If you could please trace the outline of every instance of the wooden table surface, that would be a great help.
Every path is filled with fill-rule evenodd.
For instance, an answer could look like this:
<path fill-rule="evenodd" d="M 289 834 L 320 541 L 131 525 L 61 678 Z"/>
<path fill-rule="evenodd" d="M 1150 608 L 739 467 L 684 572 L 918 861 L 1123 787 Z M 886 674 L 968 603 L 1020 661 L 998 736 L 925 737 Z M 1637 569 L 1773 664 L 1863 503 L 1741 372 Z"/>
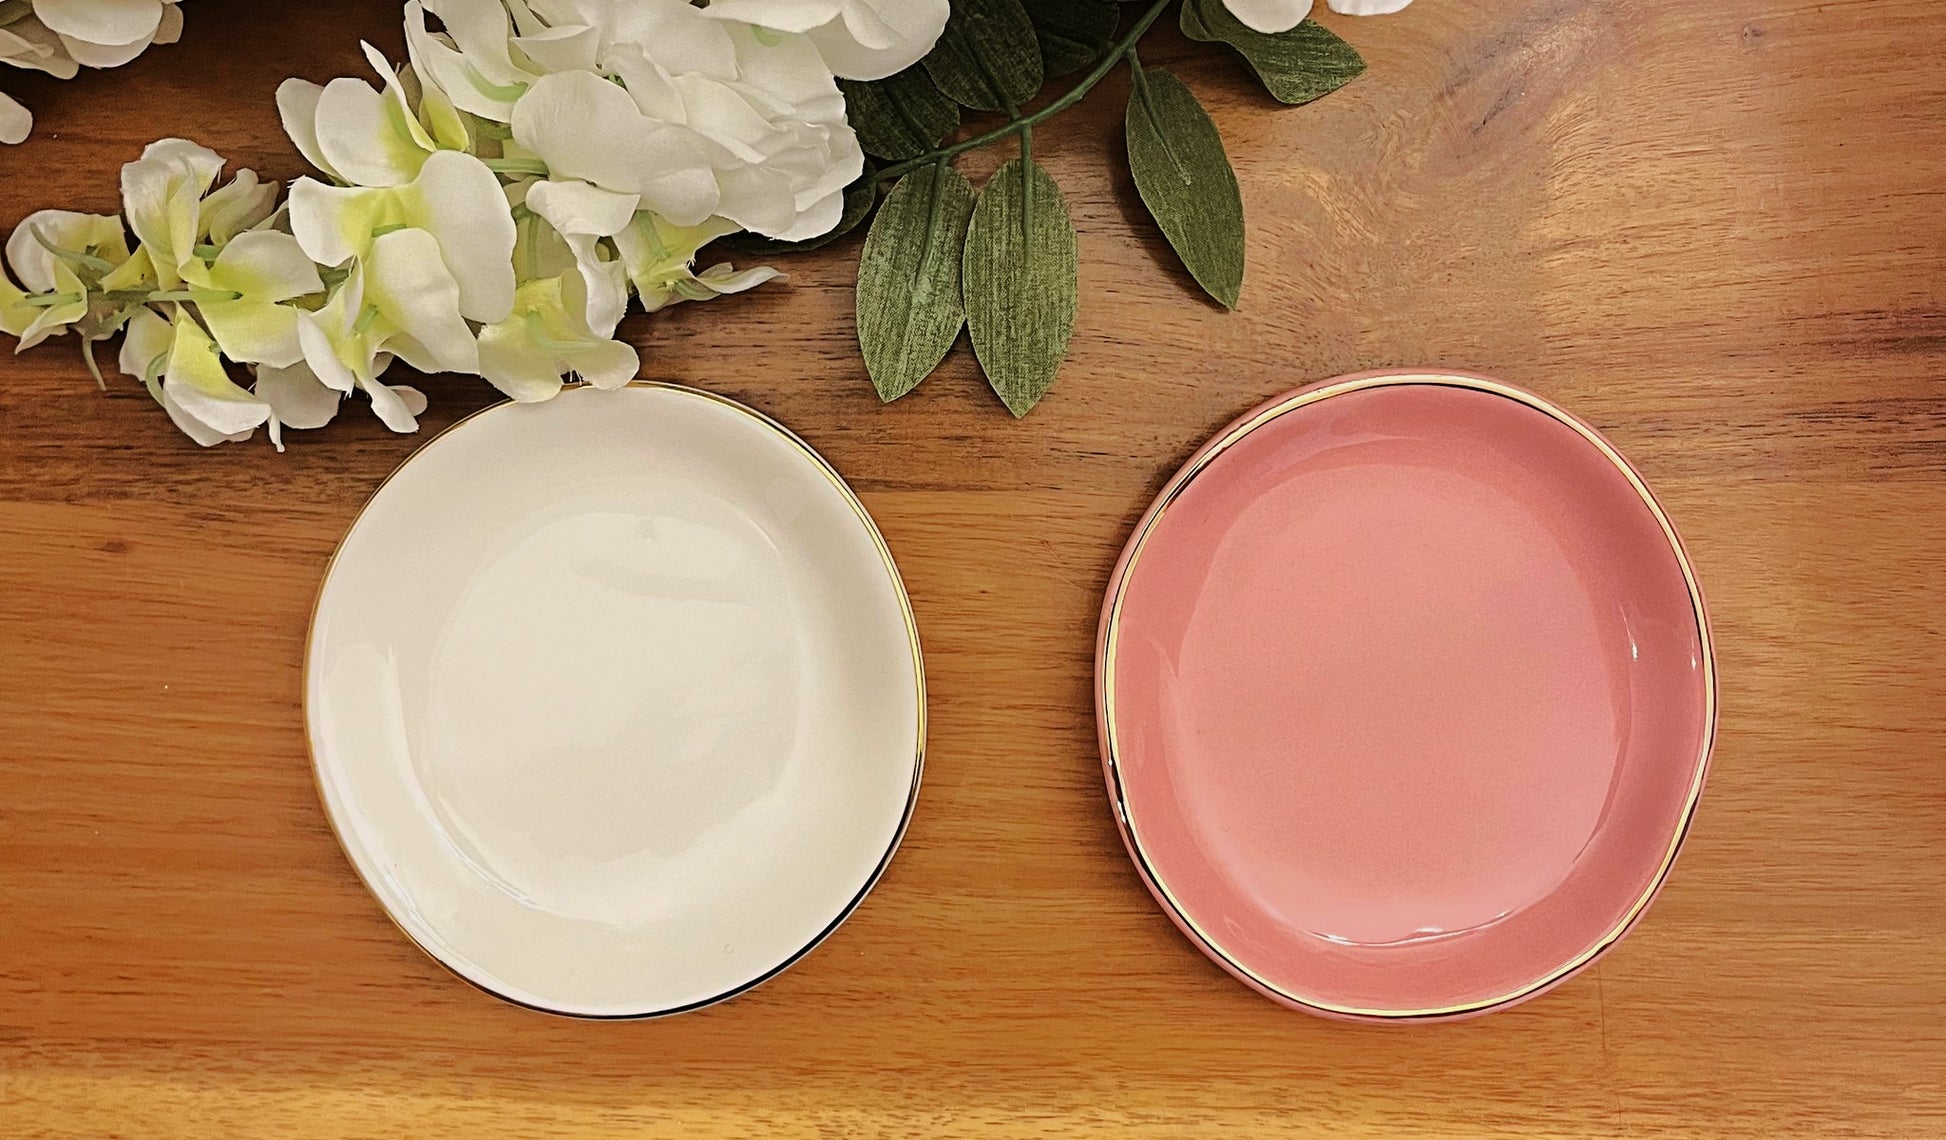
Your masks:
<path fill-rule="evenodd" d="M 659 1023 L 583 1024 L 518 1010 L 457 982 L 398 935 L 340 854 L 313 791 L 300 716 L 301 648 L 320 570 L 357 509 L 414 445 L 357 413 L 275 455 L 264 442 L 197 451 L 130 381 L 102 396 L 63 341 L 0 364 L 0 1136 L 864 1136 L 961 1135 L 1920 1136 L 1946 1133 L 1946 196 L 1946 6 L 1931 0 L 1423 0 L 1400 17 L 1335 21 L 1372 63 L 1353 87 L 1305 110 L 1278 110 L 1226 59 L 1168 32 L 1144 55 L 1176 66 L 1212 106 L 1235 156 L 1253 229 L 1243 311 L 1229 316 L 1200 301 L 1145 220 L 1120 160 L 1121 77 L 1035 140 L 1075 205 L 1084 300 L 1072 356 L 1051 399 L 1016 425 L 983 388 L 963 349 L 915 396 L 881 409 L 863 378 L 850 325 L 855 242 L 788 262 L 795 284 L 626 325 L 650 373 L 737 396 L 800 431 L 856 484 L 900 559 L 925 641 L 931 686 L 929 771 L 911 834 L 883 883 L 838 935 L 781 979 L 723 1006 Z M 1657 486 L 1690 544 L 1717 620 L 1722 688 L 1721 747 L 1691 842 L 1649 919 L 1599 967 L 1525 1007 L 1463 1024 L 1404 1028 L 1342 1026 L 1276 1008 L 1208 964 L 1160 915 L 1127 863 L 1104 806 L 1091 710 L 1091 638 L 1100 594 L 1123 536 L 1166 475 L 1211 431 L 1268 394 L 1345 371 L 1418 363 L 1479 369 L 1561 400 L 1610 434 Z M 183 133 L 271 175 L 300 173 L 271 104 L 279 77 L 360 74 L 356 38 L 402 51 L 392 0 L 189 0 L 186 42 L 68 85 L 6 78 L 40 113 L 36 137 L 0 155 L 0 227 L 43 205 L 113 210 L 117 169 L 150 138 Z M 430 430 L 495 399 L 483 382 L 433 379 Z"/>

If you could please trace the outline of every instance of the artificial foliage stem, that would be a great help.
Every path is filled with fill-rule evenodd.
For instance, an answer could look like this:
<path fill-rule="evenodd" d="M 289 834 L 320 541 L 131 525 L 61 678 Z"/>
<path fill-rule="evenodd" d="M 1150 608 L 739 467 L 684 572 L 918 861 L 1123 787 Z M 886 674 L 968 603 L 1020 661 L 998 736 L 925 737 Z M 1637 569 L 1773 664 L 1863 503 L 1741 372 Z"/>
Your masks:
<path fill-rule="evenodd" d="M 1060 113 L 1077 103 L 1128 54 L 1155 21 L 1176 0 L 1154 0 L 1123 36 L 1111 46 L 1094 68 L 1073 87 L 1048 105 L 1028 115 L 1015 118 L 1000 127 L 885 168 L 875 175 L 878 182 L 892 180 L 934 162 L 948 161 L 962 153 L 979 148 L 1032 129 L 1035 125 Z"/>

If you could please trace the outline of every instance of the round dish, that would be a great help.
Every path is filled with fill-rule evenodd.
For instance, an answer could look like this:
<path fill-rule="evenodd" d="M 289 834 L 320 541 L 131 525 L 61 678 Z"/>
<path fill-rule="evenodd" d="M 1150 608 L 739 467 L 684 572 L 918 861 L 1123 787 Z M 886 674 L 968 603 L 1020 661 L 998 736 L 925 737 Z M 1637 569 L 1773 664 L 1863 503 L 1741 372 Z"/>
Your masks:
<path fill-rule="evenodd" d="M 1272 400 L 1219 433 L 1170 481 L 1133 534 L 1109 586 L 1099 634 L 1097 700 L 1105 773 L 1119 828 L 1148 886 L 1175 922 L 1208 956 L 1269 997 L 1316 1014 L 1385 1021 L 1463 1016 L 1508 1006 L 1555 985 L 1609 949 L 1640 917 L 1669 871 L 1702 790 L 1716 722 L 1714 667 L 1703 600 L 1676 532 L 1637 472 L 1594 430 L 1540 398 L 1480 376 L 1376 373 L 1328 382 Z"/>
<path fill-rule="evenodd" d="M 619 391 L 571 390 L 545 405 L 499 404 L 461 422 L 424 445 L 376 492 L 337 551 L 319 592 L 307 658 L 306 719 L 322 799 L 352 864 L 394 920 L 423 949 L 463 978 L 507 1000 L 550 1012 L 591 1017 L 647 1017 L 693 1009 L 738 994 L 787 968 L 842 923 L 884 870 L 912 813 L 923 765 L 924 695 L 919 643 L 901 579 L 873 522 L 842 480 L 803 442 L 760 414 L 716 395 L 643 383 Z"/>

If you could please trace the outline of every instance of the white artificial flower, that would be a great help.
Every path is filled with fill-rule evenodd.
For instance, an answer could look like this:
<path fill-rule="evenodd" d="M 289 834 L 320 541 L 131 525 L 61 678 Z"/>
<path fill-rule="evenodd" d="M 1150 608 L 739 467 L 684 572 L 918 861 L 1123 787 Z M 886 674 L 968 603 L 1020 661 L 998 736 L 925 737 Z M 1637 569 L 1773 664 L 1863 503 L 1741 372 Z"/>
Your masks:
<path fill-rule="evenodd" d="M 27 17 L 0 28 L 0 63 L 24 69 L 42 71 L 61 79 L 72 79 L 78 74 L 79 66 L 63 47 L 58 36 L 35 18 Z"/>
<path fill-rule="evenodd" d="M 538 181 L 527 188 L 523 204 L 561 236 L 582 278 L 587 301 L 585 320 L 591 331 L 604 338 L 612 337 L 627 306 L 629 276 L 621 260 L 604 257 L 601 238 L 612 238 L 624 231 L 637 215 L 639 197 L 603 190 L 582 181 Z"/>
<path fill-rule="evenodd" d="M 202 220 L 203 200 L 223 168 L 224 160 L 212 150 L 186 140 L 173 138 L 150 143 L 139 160 L 124 165 L 121 176 L 124 210 L 130 228 L 148 255 L 161 290 L 177 289 L 184 268 L 196 259 L 196 246 L 205 231 Z"/>
<path fill-rule="evenodd" d="M 343 184 L 366 187 L 403 186 L 417 177 L 427 158 L 440 147 L 415 112 L 399 75 L 376 49 L 364 43 L 366 56 L 385 84 L 382 93 L 363 80 L 342 77 L 323 87 L 298 79 L 288 79 L 278 88 L 277 101 L 285 130 L 299 151 L 317 168 Z"/>
<path fill-rule="evenodd" d="M 715 0 L 704 10 L 710 17 L 739 21 L 778 32 L 807 34 L 837 77 L 858 80 L 885 78 L 921 60 L 930 50 L 944 29 L 949 13 L 949 0 Z"/>
<path fill-rule="evenodd" d="M 618 193 L 639 195 L 644 206 L 678 225 L 697 225 L 712 216 L 724 216 L 746 229 L 790 241 L 827 233 L 842 214 L 842 190 L 862 172 L 863 158 L 832 73 L 807 37 L 775 33 L 716 18 L 679 0 L 603 0 L 627 15 L 604 27 L 597 72 L 569 71 L 542 76 L 514 105 L 511 124 L 516 144 L 545 163 L 555 176 L 579 179 Z M 598 0 L 572 0 L 589 7 Z"/>
<path fill-rule="evenodd" d="M 235 383 L 224 368 L 218 348 L 184 306 L 178 305 L 156 397 L 176 424 L 202 446 L 248 438 L 271 415 L 269 405 Z M 149 342 L 160 343 L 160 335 L 143 336 L 144 343 L 126 363 L 138 363 Z M 132 317 L 130 337 L 136 336 Z"/>
<path fill-rule="evenodd" d="M 502 0 L 408 0 L 404 8 L 407 45 L 413 68 L 422 82 L 439 87 L 457 108 L 497 123 L 508 123 L 514 103 L 546 69 L 514 59 L 514 28 Z M 428 29 L 427 16 L 430 11 L 444 26 L 444 32 L 436 33 Z M 586 38 L 589 29 L 582 28 L 578 34 Z"/>
<path fill-rule="evenodd" d="M 416 416 L 425 406 L 406 389 L 385 385 L 377 379 L 396 356 L 423 372 L 451 371 L 478 374 L 481 351 L 460 311 L 460 285 L 442 259 L 437 239 L 426 230 L 409 228 L 387 232 L 375 238 L 322 308 L 298 314 L 298 337 L 305 363 L 323 384 L 344 394 L 357 389 L 367 392 L 379 417 L 396 432 L 416 430 Z"/>
<path fill-rule="evenodd" d="M 96 68 L 113 68 L 131 61 L 153 43 L 170 43 L 181 37 L 181 15 L 173 0 L 33 0 L 33 13 L 40 23 L 56 34 L 69 56 L 80 65 Z"/>
<path fill-rule="evenodd" d="M 284 367 L 296 364 L 303 356 L 298 337 L 298 310 L 282 302 L 325 291 L 316 266 L 291 235 L 276 231 L 257 231 L 238 235 L 221 249 L 214 261 L 206 266 L 199 261 L 184 271 L 198 288 L 237 295 L 231 300 L 204 300 L 197 307 L 224 355 L 233 361 Z"/>
<path fill-rule="evenodd" d="M 13 0 L 26 11 L 0 29 L 0 64 L 47 72 L 59 78 L 74 78 L 80 66 L 109 69 L 131 61 L 152 43 L 174 43 L 180 36 L 183 21 L 175 0 L 31 0 Z M 26 106 L 0 92 L 0 144 L 19 144 L 31 131 L 33 119 Z"/>
<path fill-rule="evenodd" d="M 614 240 L 630 280 L 646 311 L 653 312 L 685 300 L 703 300 L 746 290 L 783 275 L 767 265 L 738 271 L 728 263 L 717 264 L 697 275 L 693 266 L 702 245 L 736 231 L 735 225 L 716 218 L 696 227 L 677 227 L 647 212 L 638 214 Z"/>
<path fill-rule="evenodd" d="M 576 180 L 628 196 L 678 225 L 696 225 L 713 216 L 727 217 L 743 228 L 790 241 L 827 233 L 842 213 L 842 190 L 862 172 L 863 158 L 830 66 L 809 34 L 760 27 L 676 0 L 519 0 L 509 8 L 498 0 L 411 0 L 406 7 L 408 45 L 419 81 L 442 91 L 457 108 L 512 127 L 514 149 L 541 162 L 556 180 Z M 428 15 L 438 16 L 445 31 L 429 30 Z M 846 0 L 866 13 L 876 10 L 864 0 Z M 823 22 L 844 16 L 836 4 Z"/>
<path fill-rule="evenodd" d="M 498 179 L 480 159 L 458 151 L 440 150 L 426 157 L 416 177 L 407 185 L 384 187 L 332 187 L 304 177 L 293 184 L 289 197 L 290 226 L 304 252 L 319 265 L 339 268 L 367 255 L 381 235 L 418 229 L 432 236 L 431 250 L 457 285 L 459 316 L 489 324 L 505 317 L 512 307 L 515 281 L 512 259 L 517 230 Z"/>
<path fill-rule="evenodd" d="M 303 361 L 288 367 L 260 366 L 253 390 L 247 391 L 211 371 L 207 342 L 192 327 L 172 323 L 144 305 L 129 320 L 119 360 L 121 371 L 141 381 L 175 424 L 201 446 L 246 440 L 253 434 L 256 421 L 265 424 L 278 451 L 284 450 L 282 428 L 316 429 L 334 419 L 343 395 L 323 384 Z M 388 388 L 382 399 L 402 403 L 410 416 L 424 411 L 424 395 L 403 386 Z M 178 344 L 191 345 L 194 351 L 178 352 Z"/>
<path fill-rule="evenodd" d="M 119 358 L 119 366 L 123 372 L 141 381 L 177 427 L 199 445 L 205 447 L 249 438 L 255 428 L 231 433 L 218 430 L 187 412 L 164 385 L 163 376 L 175 359 L 176 326 L 146 306 L 138 310 L 128 322 Z"/>
<path fill-rule="evenodd" d="M 534 402 L 550 399 L 562 389 L 564 374 L 574 373 L 596 388 L 611 389 L 626 385 L 639 373 L 640 358 L 632 346 L 595 333 L 583 318 L 588 306 L 582 274 L 572 270 L 552 278 L 527 282 L 520 287 L 513 312 L 504 320 L 482 329 L 479 339 L 480 374 L 515 401 Z"/>
<path fill-rule="evenodd" d="M 1273 34 L 1289 30 L 1304 20 L 1312 9 L 1312 0 L 1223 0 L 1226 7 L 1241 22 L 1255 31 Z M 1408 6 L 1412 0 L 1326 0 L 1332 12 L 1350 15 L 1377 15 L 1394 13 Z"/>
<path fill-rule="evenodd" d="M 63 79 L 72 78 L 78 73 L 78 66 L 62 47 L 57 36 L 30 16 L 0 28 L 0 63 L 24 69 L 42 71 Z M 31 131 L 33 119 L 30 110 L 9 96 L 0 92 L 0 143 L 12 145 L 23 141 Z"/>
<path fill-rule="evenodd" d="M 15 352 L 24 351 L 84 320 L 89 314 L 88 284 L 80 277 L 84 265 L 90 264 L 116 271 L 132 262 L 120 218 L 58 210 L 44 210 L 28 216 L 14 229 L 5 247 L 6 259 L 19 286 L 0 273 L 0 328 L 20 338 Z M 26 304 L 30 296 L 50 303 Z"/>

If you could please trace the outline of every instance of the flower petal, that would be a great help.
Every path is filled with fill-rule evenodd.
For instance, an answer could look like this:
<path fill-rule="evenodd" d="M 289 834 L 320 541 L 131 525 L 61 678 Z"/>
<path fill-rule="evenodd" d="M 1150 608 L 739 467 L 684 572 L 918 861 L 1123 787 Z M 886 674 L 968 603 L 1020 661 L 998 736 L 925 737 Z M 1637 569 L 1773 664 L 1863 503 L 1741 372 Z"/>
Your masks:
<path fill-rule="evenodd" d="M 31 132 L 33 121 L 32 113 L 22 104 L 5 93 L 0 92 L 0 144 L 12 145 L 23 142 Z"/>
<path fill-rule="evenodd" d="M 194 247 L 201 232 L 200 203 L 220 173 L 225 161 L 211 150 L 183 139 L 165 139 L 149 145 L 140 160 L 124 165 L 121 178 L 125 213 L 130 227 L 149 252 L 162 289 L 174 289 L 180 280 L 180 268 L 194 257 Z"/>
<path fill-rule="evenodd" d="M 472 131 L 447 94 L 437 83 L 419 82 L 420 95 L 418 117 L 422 125 L 439 148 L 468 151 L 473 149 Z M 406 77 L 417 78 L 408 67 L 402 79 Z"/>
<path fill-rule="evenodd" d="M 614 236 L 631 222 L 639 206 L 640 196 L 607 191 L 578 180 L 537 182 L 528 188 L 525 203 L 563 234 L 584 234 L 598 236 Z"/>
<path fill-rule="evenodd" d="M 542 402 L 558 394 L 563 386 L 561 370 L 556 364 L 552 353 L 540 349 L 517 327 L 521 319 L 517 316 L 483 329 L 479 339 L 481 375 L 507 396 L 518 402 Z"/>
<path fill-rule="evenodd" d="M 1327 0 L 1331 11 L 1341 14 L 1363 16 L 1391 14 L 1402 10 L 1410 4 L 1412 0 Z"/>
<path fill-rule="evenodd" d="M 325 286 L 314 263 L 292 235 L 272 230 L 243 233 L 226 244 L 211 267 L 211 287 L 236 291 L 254 300 L 277 302 L 324 291 Z"/>
<path fill-rule="evenodd" d="M 34 15 L 48 28 L 58 34 L 94 44 L 119 45 L 140 41 L 146 44 L 155 36 L 161 25 L 164 5 L 162 0 L 87 0 L 77 3 L 72 0 L 34 0 Z"/>
<path fill-rule="evenodd" d="M 298 334 L 298 309 L 253 298 L 237 300 L 201 303 L 199 310 L 225 357 L 240 363 L 263 364 L 282 367 L 293 365 L 304 358 Z"/>
<path fill-rule="evenodd" d="M 230 433 L 224 433 L 201 421 L 185 409 L 166 386 L 156 385 L 152 394 L 174 424 L 200 446 L 208 447 L 227 442 L 240 442 L 248 439 L 254 433 L 254 429 Z"/>
<path fill-rule="evenodd" d="M 722 263 L 706 270 L 695 279 L 717 295 L 725 295 L 745 291 L 772 280 L 787 280 L 786 276 L 775 268 L 767 266 L 758 266 L 738 271 L 729 263 Z"/>
<path fill-rule="evenodd" d="M 109 261 L 122 261 L 129 255 L 120 219 L 109 215 L 86 214 L 63 210 L 41 210 L 29 215 L 14 228 L 6 244 L 6 258 L 24 289 L 31 294 L 56 292 L 60 287 L 57 276 L 60 259 L 43 242 L 73 253 L 93 252 Z"/>
<path fill-rule="evenodd" d="M 855 80 L 883 79 L 919 61 L 930 51 L 943 31 L 949 11 L 948 0 L 880 0 L 875 4 L 867 0 L 848 0 L 840 17 L 810 31 L 810 37 L 831 70 L 839 77 Z"/>
<path fill-rule="evenodd" d="M 372 229 L 389 219 L 385 210 L 389 205 L 396 214 L 395 198 L 383 191 L 328 186 L 306 176 L 294 181 L 287 200 L 292 231 L 306 255 L 319 265 L 338 268 L 356 257 L 369 242 Z"/>
<path fill-rule="evenodd" d="M 59 38 L 36 19 L 23 19 L 0 29 L 0 61 L 19 68 L 41 71 L 62 79 L 72 79 L 78 74 L 79 66 L 66 52 Z"/>
<path fill-rule="evenodd" d="M 27 328 L 31 327 L 40 315 L 40 307 L 24 304 L 27 295 L 12 279 L 4 269 L 0 267 L 0 331 L 16 337 L 22 336 Z"/>
<path fill-rule="evenodd" d="M 254 394 L 269 405 L 276 420 L 286 426 L 307 430 L 321 428 L 335 418 L 343 396 L 322 383 L 307 365 L 299 363 L 290 367 L 259 367 Z"/>
<path fill-rule="evenodd" d="M 357 327 L 365 309 L 362 267 L 355 265 L 346 279 L 341 283 L 323 307 L 315 312 L 300 311 L 298 317 L 299 342 L 306 363 L 326 386 L 344 393 L 353 391 L 362 379 L 377 375 L 374 365 L 375 350 Z"/>
<path fill-rule="evenodd" d="M 201 224 L 204 232 L 214 246 L 225 246 L 238 234 L 263 221 L 274 213 L 281 188 L 278 182 L 261 182 L 253 170 L 241 169 L 230 182 L 214 191 L 202 201 Z"/>
<path fill-rule="evenodd" d="M 175 336 L 161 388 L 184 414 L 224 436 L 246 433 L 265 422 L 270 414 L 270 406 L 235 384 L 224 369 L 215 345 L 187 312 L 179 309 L 175 322 Z"/>
<path fill-rule="evenodd" d="M 404 7 L 407 44 L 412 65 L 422 82 L 436 83 L 458 108 L 498 123 L 508 122 L 515 104 L 534 76 L 515 66 L 507 47 L 513 33 L 506 10 L 498 0 L 436 0 L 432 3 L 410 0 Z M 430 32 L 425 18 L 429 9 L 447 28 L 444 36 Z"/>
<path fill-rule="evenodd" d="M 143 37 L 125 44 L 99 44 L 63 35 L 59 38 L 68 55 L 79 65 L 99 69 L 109 69 L 123 66 L 141 55 L 153 42 L 152 37 Z"/>
<path fill-rule="evenodd" d="M 594 71 L 598 69 L 597 55 L 602 37 L 600 28 L 587 25 L 571 25 L 551 28 L 533 34 L 517 37 L 513 43 L 545 73 L 576 70 Z"/>
<path fill-rule="evenodd" d="M 541 159 L 557 176 L 583 180 L 618 193 L 639 195 L 645 204 L 679 224 L 697 224 L 716 212 L 719 191 L 709 166 L 681 130 L 648 119 L 625 90 L 590 72 L 564 72 L 541 77 L 513 109 L 514 140 Z"/>
<path fill-rule="evenodd" d="M 396 388 L 375 379 L 362 385 L 369 395 L 375 413 L 388 428 L 399 433 L 411 433 L 417 430 L 416 415 L 424 410 L 425 401 L 416 390 L 401 386 Z M 407 392 L 420 397 L 416 402 L 418 411 L 413 410 L 415 402 L 406 397 Z"/>
<path fill-rule="evenodd" d="M 610 390 L 625 386 L 636 378 L 640 370 L 640 360 L 637 351 L 629 344 L 614 339 L 590 343 L 564 358 L 575 373 L 592 386 Z"/>
<path fill-rule="evenodd" d="M 405 229 L 380 236 L 365 259 L 367 300 L 387 323 L 411 340 L 411 345 L 392 345 L 393 349 L 422 371 L 478 372 L 479 356 L 475 338 L 459 311 L 460 287 L 440 256 L 440 248 L 432 235 L 424 230 Z"/>
<path fill-rule="evenodd" d="M 174 343 L 175 332 L 171 323 L 146 305 L 132 315 L 127 325 L 117 364 L 123 373 L 145 383 L 151 382 L 161 375 L 166 365 Z"/>
<path fill-rule="evenodd" d="M 1297 25 L 1309 14 L 1312 0 L 1223 0 L 1224 4 L 1239 21 L 1255 31 L 1271 34 L 1287 31 Z"/>
<path fill-rule="evenodd" d="M 323 166 L 354 185 L 372 187 L 405 185 L 416 177 L 430 147 L 421 147 L 397 128 L 388 98 L 361 79 L 339 77 L 324 87 L 316 109 L 315 127 L 318 146 L 326 162 Z"/>
<path fill-rule="evenodd" d="M 326 158 L 319 142 L 316 119 L 324 88 L 304 80 L 292 78 L 284 81 L 277 90 L 276 101 L 283 126 L 288 137 L 312 166 L 340 181 L 344 180 Z"/>
<path fill-rule="evenodd" d="M 460 312 L 467 318 L 487 324 L 503 318 L 512 308 L 516 283 L 512 263 L 517 231 L 498 179 L 481 160 L 465 153 L 441 150 L 428 157 L 415 184 L 416 201 L 408 207 L 407 223 L 425 229 L 437 239 L 439 251 L 460 288 Z"/>
<path fill-rule="evenodd" d="M 603 258 L 599 238 L 622 232 L 634 219 L 639 199 L 633 195 L 620 195 L 578 182 L 539 182 L 529 188 L 525 203 L 564 237 L 582 276 L 588 300 L 585 319 L 596 335 L 611 336 L 626 309 L 628 290 L 627 268 L 620 261 Z"/>
<path fill-rule="evenodd" d="M 180 41 L 185 22 L 177 0 L 166 0 L 158 28 L 153 38 L 153 43 L 159 45 L 173 44 Z"/>

